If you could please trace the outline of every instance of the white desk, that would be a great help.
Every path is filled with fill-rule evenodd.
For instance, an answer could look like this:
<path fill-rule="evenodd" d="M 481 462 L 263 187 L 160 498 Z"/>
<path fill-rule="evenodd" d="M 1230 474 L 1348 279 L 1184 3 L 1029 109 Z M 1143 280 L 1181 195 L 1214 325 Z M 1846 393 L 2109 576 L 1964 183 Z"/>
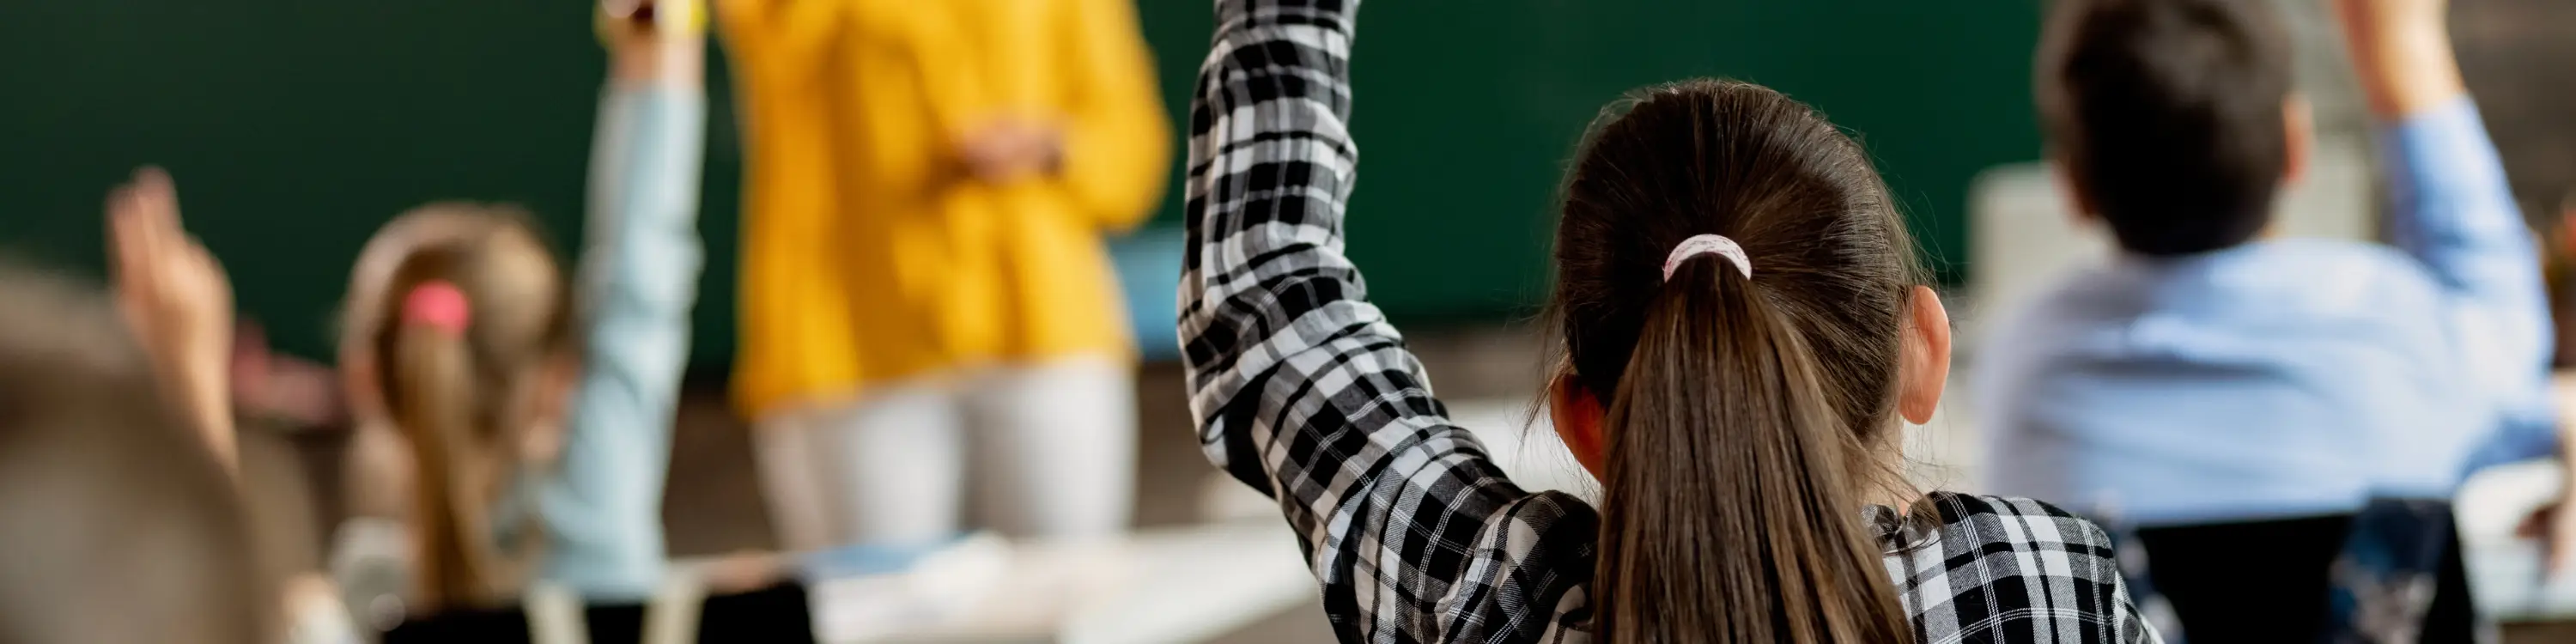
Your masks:
<path fill-rule="evenodd" d="M 1260 520 L 1145 531 L 1118 540 L 1086 543 L 1003 543 L 997 540 L 963 547 L 957 557 L 923 563 L 919 574 L 815 583 L 812 594 L 816 630 L 822 640 L 836 644 L 913 643 L 950 644 L 1127 644 L 1196 642 L 1212 638 L 1309 604 L 1319 591 L 1285 523 L 1273 517 Z"/>
<path fill-rule="evenodd" d="M 2457 497 L 2455 514 L 2462 534 L 2464 558 L 2480 611 L 2493 618 L 2508 621 L 2522 620 L 2539 621 L 2576 619 L 2576 577 L 2551 579 L 2541 573 L 2543 549 L 2537 541 L 2519 537 L 2514 532 L 2520 522 L 2538 508 L 2554 500 L 2561 488 L 2561 469 L 2554 460 L 2507 465 L 2482 471 L 2464 484 Z M 2576 422 L 2576 374 L 2562 372 L 2555 378 L 2555 393 L 2565 422 Z"/>

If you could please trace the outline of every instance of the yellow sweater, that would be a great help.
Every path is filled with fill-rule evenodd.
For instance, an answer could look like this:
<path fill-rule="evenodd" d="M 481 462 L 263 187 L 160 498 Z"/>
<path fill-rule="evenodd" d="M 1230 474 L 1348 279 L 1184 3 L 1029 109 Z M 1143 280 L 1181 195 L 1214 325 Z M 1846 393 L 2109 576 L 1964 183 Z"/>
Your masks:
<path fill-rule="evenodd" d="M 739 351 L 734 384 L 737 405 L 755 418 L 790 406 L 846 400 L 872 384 L 974 365 L 1073 355 L 1132 356 L 1123 305 L 1100 235 L 1139 222 L 1160 201 L 1171 147 L 1153 73 L 1129 0 L 717 0 L 747 131 Z M 1066 133 L 1060 173 L 1003 184 L 966 177 L 955 153 L 960 135 L 1005 117 L 1051 119 Z"/>

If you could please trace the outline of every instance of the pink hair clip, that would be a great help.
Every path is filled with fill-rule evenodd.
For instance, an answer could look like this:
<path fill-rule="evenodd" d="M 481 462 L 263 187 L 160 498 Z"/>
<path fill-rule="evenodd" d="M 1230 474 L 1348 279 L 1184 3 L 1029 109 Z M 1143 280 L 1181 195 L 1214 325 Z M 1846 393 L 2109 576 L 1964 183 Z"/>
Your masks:
<path fill-rule="evenodd" d="M 423 325 L 453 335 L 462 335 L 470 323 L 471 309 L 468 299 L 455 285 L 442 279 L 418 283 L 406 296 L 403 308 L 403 323 Z"/>

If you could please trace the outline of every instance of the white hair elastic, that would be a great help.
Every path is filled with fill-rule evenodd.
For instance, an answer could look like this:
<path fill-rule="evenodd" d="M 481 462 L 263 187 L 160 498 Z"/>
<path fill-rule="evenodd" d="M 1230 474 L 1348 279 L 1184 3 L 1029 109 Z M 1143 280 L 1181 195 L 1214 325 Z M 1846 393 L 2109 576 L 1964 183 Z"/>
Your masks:
<path fill-rule="evenodd" d="M 1662 271 L 1664 280 L 1669 281 L 1676 270 L 1686 260 L 1699 255 L 1713 253 L 1725 257 L 1747 278 L 1751 277 L 1752 267 L 1749 259 L 1738 243 L 1725 236 L 1712 234 L 1703 234 L 1691 237 L 1678 244 L 1670 253 L 1663 265 Z"/>

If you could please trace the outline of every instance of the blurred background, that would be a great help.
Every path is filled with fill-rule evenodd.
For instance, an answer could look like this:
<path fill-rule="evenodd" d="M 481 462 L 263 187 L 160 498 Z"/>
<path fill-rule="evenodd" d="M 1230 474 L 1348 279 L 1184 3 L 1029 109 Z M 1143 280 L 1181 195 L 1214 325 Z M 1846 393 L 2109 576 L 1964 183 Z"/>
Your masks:
<path fill-rule="evenodd" d="M 1693 76 L 1729 76 L 1767 84 L 1815 106 L 1862 138 L 1899 197 L 1969 339 L 1983 318 L 2061 272 L 2104 255 L 2098 232 L 2075 225 L 2047 179 L 2029 84 L 2041 2 L 1508 0 L 1475 3 L 1374 0 L 1364 21 L 1356 90 L 1368 170 L 1351 209 L 1348 252 L 1367 270 L 1374 297 L 1412 336 L 1447 398 L 1525 475 L 1573 489 L 1584 481 L 1528 421 L 1544 364 L 1532 320 L 1545 292 L 1551 197 L 1574 142 L 1600 107 L 1635 86 Z M 0 254 L 95 273 L 102 263 L 101 193 L 138 164 L 161 164 L 181 179 L 190 226 L 226 266 L 241 308 L 283 352 L 328 361 L 344 274 L 369 234 L 395 213 L 425 201 L 456 198 L 522 203 L 538 214 L 568 257 L 582 236 L 583 182 L 603 64 L 590 3 L 469 0 L 371 2 L 93 0 L 0 4 L 0 198 Z M 1031 616 L 1008 637 L 1094 641 L 1329 642 L 1304 569 L 1266 501 L 1219 477 L 1197 452 L 1173 352 L 1171 296 L 1179 266 L 1179 190 L 1170 190 L 1147 226 L 1111 243 L 1145 362 L 1136 385 L 1140 432 L 1137 520 L 1147 540 L 1134 567 L 1062 574 L 1119 576 L 1122 598 Z M 708 249 L 664 513 L 673 556 L 700 556 L 773 546 L 744 426 L 723 399 L 735 345 L 743 137 L 721 51 L 709 58 L 710 109 L 699 230 Z M 2555 0 L 2455 0 L 2453 26 L 2465 72 L 2535 229 L 2561 231 L 2576 180 L 2576 4 Z M 2371 239 L 2375 194 L 2364 115 L 2329 18 L 2313 1 L 2279 0 L 2300 39 L 2300 83 L 2317 106 L 2319 170 L 2291 196 L 2285 220 L 2298 233 Z M 2471 489 L 2494 507 L 2463 501 L 2483 606 L 2509 623 L 2508 642 L 2576 641 L 2576 601 L 2534 585 L 2536 553 L 2477 516 L 2516 517 L 2556 484 L 2506 471 Z M 266 519 L 312 524 L 314 559 L 335 523 L 335 453 L 347 440 L 326 428 L 268 427 L 245 431 L 245 461 L 291 464 L 303 473 L 254 487 L 287 509 Z M 1209 30 L 1206 0 L 1137 0 L 1169 119 L 1180 125 Z M 1974 489 L 1976 419 L 1948 412 L 1912 437 L 1922 478 L 1948 489 Z M 1220 583 L 1186 572 L 1199 564 L 1247 570 Z M 2568 257 L 2564 234 L 2546 234 L 2552 259 Z M 1958 370 L 1976 369 L 1974 345 L 1962 347 Z"/>

